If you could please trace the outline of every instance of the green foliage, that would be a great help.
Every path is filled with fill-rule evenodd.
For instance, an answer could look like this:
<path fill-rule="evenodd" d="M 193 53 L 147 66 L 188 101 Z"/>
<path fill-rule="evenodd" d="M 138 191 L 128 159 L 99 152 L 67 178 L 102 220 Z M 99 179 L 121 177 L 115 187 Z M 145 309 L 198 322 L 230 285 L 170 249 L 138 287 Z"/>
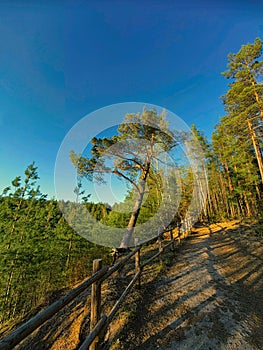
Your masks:
<path fill-rule="evenodd" d="M 37 183 L 39 179 L 36 166 L 33 162 L 26 169 L 23 177 L 17 176 L 10 185 L 3 190 L 0 196 L 0 248 L 1 252 L 0 269 L 0 320 L 2 324 L 25 317 L 39 306 L 54 301 L 52 295 L 73 285 L 91 273 L 92 259 L 103 258 L 105 263 L 109 262 L 108 249 L 91 243 L 75 233 L 62 215 L 57 201 L 47 199 L 46 195 L 42 194 Z M 263 79 L 262 42 L 257 38 L 253 44 L 244 45 L 237 54 L 229 54 L 228 70 L 222 74 L 231 81 L 228 92 L 223 97 L 226 113 L 215 128 L 210 145 L 202 133 L 193 125 L 192 132 L 199 142 L 201 149 L 189 140 L 188 145 L 192 167 L 196 172 L 200 170 L 196 158 L 203 152 L 208 171 L 209 191 L 206 207 L 199 219 L 210 222 L 236 218 L 253 217 L 262 217 L 263 190 L 260 166 L 263 142 Z M 71 152 L 70 157 L 80 176 L 90 178 L 95 175 L 96 181 L 101 182 L 105 173 L 111 173 L 129 182 L 127 195 L 123 203 L 112 205 L 91 203 L 79 183 L 74 191 L 77 197 L 77 203 L 67 202 L 62 204 L 69 213 L 79 207 L 80 200 L 95 219 L 109 226 L 107 235 L 110 246 L 114 240 L 114 233 L 111 227 L 127 227 L 134 212 L 134 202 L 138 201 L 138 192 L 141 196 L 141 206 L 136 219 L 139 224 L 148 220 L 155 215 L 164 203 L 161 216 L 165 217 L 165 211 L 179 199 L 171 194 L 165 194 L 171 198 L 165 198 L 163 191 L 166 180 L 175 187 L 174 193 L 178 193 L 175 188 L 180 185 L 182 190 L 180 202 L 171 224 L 172 228 L 184 218 L 191 202 L 196 184 L 193 172 L 190 167 L 180 167 L 180 179 L 171 171 L 164 176 L 162 169 L 157 172 L 159 158 L 158 149 L 154 152 L 153 146 L 159 146 L 166 151 L 176 146 L 175 138 L 170 132 L 165 117 L 165 112 L 159 115 L 153 110 L 149 111 L 145 109 L 141 114 L 127 114 L 125 121 L 119 126 L 117 135 L 110 138 L 93 138 L 91 156 L 87 157 Z M 91 224 L 84 228 L 91 235 L 97 235 Z M 72 226 L 84 224 L 75 220 L 72 213 Z M 108 166 L 107 157 L 113 158 L 113 166 Z M 137 152 L 140 141 L 144 152 Z M 198 183 L 199 190 L 204 191 L 203 187 Z M 145 183 L 140 188 L 142 178 Z M 263 225 L 260 221 L 259 232 Z M 145 139 L 148 143 L 145 148 Z"/>
<path fill-rule="evenodd" d="M 263 62 L 261 58 L 262 52 L 262 42 L 258 37 L 254 43 L 243 45 L 237 54 L 230 54 L 228 57 L 228 70 L 222 73 L 227 78 L 231 80 L 228 91 L 223 97 L 223 102 L 227 113 L 216 127 L 212 137 L 212 157 L 210 157 L 209 170 L 209 185 L 210 189 L 209 204 L 209 209 L 211 220 L 219 220 L 231 218 L 240 218 L 248 216 L 257 216 L 262 209 L 262 182 L 263 170 L 262 149 L 263 115 L 263 88 L 262 84 L 263 74 Z"/>
<path fill-rule="evenodd" d="M 108 260 L 108 249 L 90 243 L 75 233 L 65 220 L 59 209 L 58 203 L 54 200 L 48 200 L 41 192 L 37 183 L 38 178 L 37 169 L 33 163 L 26 169 L 24 179 L 17 177 L 12 181 L 12 185 L 8 190 L 4 190 L 0 199 L 0 248 L 1 252 L 0 269 L 1 278 L 0 283 L 0 319 L 2 324 L 21 319 L 42 303 L 48 303 L 52 301 L 52 293 L 71 286 L 91 273 L 92 262 L 94 258 L 103 257 L 106 264 Z"/>
<path fill-rule="evenodd" d="M 70 158 L 78 173 L 81 177 L 85 177 L 89 180 L 94 179 L 99 182 L 103 182 L 103 175 L 107 173 L 115 174 L 118 178 L 127 180 L 131 185 L 136 186 L 135 182 L 145 169 L 149 160 L 150 151 L 150 147 L 157 146 L 161 146 L 163 150 L 167 151 L 175 146 L 174 138 L 168 127 L 165 117 L 165 113 L 158 115 L 155 110 L 145 110 L 140 114 L 126 114 L 124 121 L 118 127 L 117 134 L 111 137 L 98 138 L 94 137 L 91 141 L 92 147 L 90 157 L 75 154 L 73 150 L 70 153 Z M 114 163 L 111 168 L 106 161 L 109 157 Z M 158 151 L 156 151 L 154 156 L 158 157 Z"/>
<path fill-rule="evenodd" d="M 86 201 L 85 206 L 89 212 L 97 221 L 101 221 L 104 218 L 110 213 L 112 209 L 109 205 L 101 203 L 97 203 L 87 202 Z"/>
<path fill-rule="evenodd" d="M 249 147 L 254 148 L 254 158 L 257 160 L 259 176 L 261 177 L 261 182 L 263 182 L 263 159 L 262 155 L 263 117 L 263 87 L 262 83 L 263 79 L 262 41 L 258 38 L 251 44 L 243 45 L 237 54 L 230 54 L 228 57 L 228 70 L 222 73 L 227 78 L 232 80 L 229 85 L 229 89 L 223 97 L 223 101 L 227 114 L 223 121 L 224 125 L 228 125 L 231 130 L 232 137 L 232 141 L 240 148 L 240 143 L 244 143 Z"/>
<path fill-rule="evenodd" d="M 156 201 L 150 198 L 153 191 L 149 191 L 146 205 L 141 206 L 146 193 L 146 185 L 150 188 L 149 181 L 156 181 L 156 169 L 162 162 L 161 158 L 164 152 L 167 152 L 177 145 L 173 133 L 169 130 L 169 126 L 165 118 L 165 112 L 158 115 L 155 109 L 149 110 L 144 109 L 142 113 L 132 114 L 126 114 L 123 122 L 119 125 L 115 135 L 108 137 L 98 138 L 94 137 L 91 141 L 92 146 L 90 156 L 78 155 L 71 151 L 70 158 L 77 171 L 78 175 L 85 178 L 90 181 L 94 180 L 100 183 L 104 182 L 104 175 L 108 173 L 114 174 L 118 179 L 125 180 L 129 191 L 133 199 L 133 206 L 127 210 L 127 202 L 131 200 L 127 196 L 127 200 L 124 204 L 125 213 L 120 215 L 114 211 L 107 216 L 104 220 L 105 223 L 119 227 L 127 226 L 127 230 L 120 245 L 126 246 L 130 244 L 134 228 L 138 222 L 144 222 L 152 214 L 146 208 L 150 206 L 155 206 Z"/>

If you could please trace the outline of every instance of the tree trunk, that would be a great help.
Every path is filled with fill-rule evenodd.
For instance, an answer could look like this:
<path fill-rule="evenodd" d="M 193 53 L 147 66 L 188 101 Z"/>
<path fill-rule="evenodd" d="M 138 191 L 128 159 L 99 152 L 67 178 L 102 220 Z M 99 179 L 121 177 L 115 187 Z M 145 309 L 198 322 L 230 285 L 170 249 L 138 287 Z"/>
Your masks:
<path fill-rule="evenodd" d="M 257 90 L 256 91 L 255 81 L 252 81 L 251 83 L 253 87 L 254 91 L 254 95 L 258 105 L 260 111 L 260 115 L 262 122 L 263 120 L 263 110 L 260 100 Z"/>
<path fill-rule="evenodd" d="M 150 163 L 148 163 L 140 181 L 139 186 L 138 185 L 139 191 L 138 196 L 136 201 L 126 230 L 123 237 L 122 241 L 120 245 L 120 248 L 127 248 L 131 243 L 132 245 L 132 241 L 131 241 L 134 229 L 139 215 L 141 206 L 145 192 L 146 182 L 149 173 L 150 167 Z"/>
<path fill-rule="evenodd" d="M 219 187 L 222 197 L 222 201 L 224 204 L 224 208 L 225 208 L 228 215 L 232 215 L 228 200 L 228 196 L 227 196 L 225 183 L 223 179 L 222 174 L 220 170 L 221 169 L 218 169 L 219 173 L 219 175 L 220 187 Z M 229 174 L 227 174 L 228 176 L 228 184 L 232 186 L 229 176 Z"/>
<path fill-rule="evenodd" d="M 73 235 L 71 235 L 69 244 L 68 249 L 68 251 L 66 263 L 65 266 L 67 270 L 69 267 L 71 257 L 71 253 L 73 242 L 72 243 L 73 239 Z"/>
<path fill-rule="evenodd" d="M 250 119 L 248 119 L 248 125 L 251 137 L 257 160 L 262 182 L 263 184 L 263 159 L 259 144 L 258 143 L 257 136 L 253 127 L 252 123 Z"/>

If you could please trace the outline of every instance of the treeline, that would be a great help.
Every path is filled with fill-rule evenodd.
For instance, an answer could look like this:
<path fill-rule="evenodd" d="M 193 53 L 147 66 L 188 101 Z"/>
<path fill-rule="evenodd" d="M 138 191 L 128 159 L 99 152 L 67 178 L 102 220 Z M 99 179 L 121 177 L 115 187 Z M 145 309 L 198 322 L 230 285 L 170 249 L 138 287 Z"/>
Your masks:
<path fill-rule="evenodd" d="M 262 216 L 263 186 L 263 160 L 262 156 L 263 142 L 263 72 L 262 49 L 262 41 L 258 38 L 251 44 L 243 45 L 237 54 L 228 54 L 228 69 L 222 73 L 230 82 L 228 91 L 222 98 L 226 113 L 221 119 L 212 135 L 212 144 L 203 143 L 206 154 L 209 170 L 209 181 L 210 193 L 208 203 L 209 213 L 214 220 Z"/>
<path fill-rule="evenodd" d="M 46 305 L 57 299 L 64 289 L 73 285 L 91 273 L 92 259 L 102 257 L 107 262 L 109 250 L 104 247 L 98 246 L 89 242 L 73 231 L 64 218 L 56 200 L 49 200 L 41 192 L 37 183 L 38 179 L 37 168 L 33 162 L 26 170 L 24 179 L 17 177 L 12 181 L 12 185 L 4 190 L 0 198 L 0 249 L 1 253 L 0 268 L 0 322 L 2 326 L 13 320 L 17 320 L 26 316 L 41 304 Z M 93 205 L 93 212 L 99 219 L 104 215 L 105 205 Z"/>
<path fill-rule="evenodd" d="M 111 263 L 110 248 L 100 246 L 90 242 L 74 231 L 61 211 L 61 204 L 42 193 L 38 184 L 39 178 L 37 168 L 33 162 L 26 170 L 23 177 L 19 176 L 14 179 L 9 187 L 5 188 L 0 196 L 0 249 L 1 253 L 0 268 L 1 277 L 0 282 L 0 332 L 11 325 L 35 313 L 40 307 L 44 307 L 56 300 L 68 289 L 91 273 L 93 259 L 102 258 L 105 263 Z M 119 212 L 119 206 L 129 206 L 133 201 L 133 193 L 129 192 L 123 204 L 116 204 L 111 207 L 107 204 L 89 202 L 87 197 L 83 196 L 79 198 L 81 202 L 95 219 L 110 227 L 126 227 L 130 216 L 130 211 Z M 162 201 L 162 180 L 156 178 L 156 183 L 150 180 L 148 184 L 149 193 L 140 213 L 138 224 L 145 222 L 155 214 Z M 185 173 L 182 179 L 183 183 L 184 200 L 180 208 L 181 216 L 188 205 L 191 198 L 191 190 L 192 176 Z M 77 203 L 69 202 L 63 202 L 64 206 L 72 208 L 72 214 Z M 74 190 L 78 196 L 84 195 L 80 186 Z M 175 215 L 175 222 L 170 224 L 175 226 L 178 221 L 178 215 Z M 92 226 L 87 229 L 92 231 Z"/>

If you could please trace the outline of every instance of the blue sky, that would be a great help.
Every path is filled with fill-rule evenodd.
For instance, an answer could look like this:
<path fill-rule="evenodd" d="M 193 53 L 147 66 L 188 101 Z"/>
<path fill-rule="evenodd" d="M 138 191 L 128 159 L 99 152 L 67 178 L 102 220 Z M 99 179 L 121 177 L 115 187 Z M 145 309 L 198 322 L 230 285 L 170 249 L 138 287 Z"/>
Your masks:
<path fill-rule="evenodd" d="M 227 54 L 237 52 L 243 44 L 254 41 L 257 36 L 262 38 L 263 24 L 263 4 L 259 1 L 149 1 L 31 1 L 0 1 L 0 36 L 1 40 L 0 59 L 0 191 L 9 184 L 14 177 L 22 175 L 27 165 L 34 161 L 39 169 L 41 190 L 54 196 L 54 168 L 58 150 L 67 132 L 85 115 L 111 104 L 137 101 L 162 106 L 179 115 L 188 125 L 195 124 L 209 137 L 215 125 L 224 114 L 220 96 L 226 92 L 228 82 L 220 73 L 226 69 Z"/>

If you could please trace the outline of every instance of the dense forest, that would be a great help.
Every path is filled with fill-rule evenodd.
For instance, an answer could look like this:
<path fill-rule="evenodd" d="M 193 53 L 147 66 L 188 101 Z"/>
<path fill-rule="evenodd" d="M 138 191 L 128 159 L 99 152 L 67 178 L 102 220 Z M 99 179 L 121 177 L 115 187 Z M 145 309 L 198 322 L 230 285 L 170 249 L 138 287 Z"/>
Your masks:
<path fill-rule="evenodd" d="M 67 223 L 59 209 L 58 203 L 54 200 L 49 200 L 41 192 L 37 183 L 38 179 L 37 167 L 33 163 L 26 168 L 24 178 L 16 177 L 9 188 L 4 189 L 0 201 L 0 237 L 1 255 L 0 268 L 1 272 L 0 291 L 0 319 L 2 324 L 12 319 L 22 318 L 32 310 L 41 304 L 47 304 L 56 298 L 63 289 L 75 284 L 89 274 L 93 258 L 105 255 L 106 248 L 95 246 L 77 234 Z M 103 205 L 95 205 L 97 215 L 102 214 Z"/>
<path fill-rule="evenodd" d="M 93 258 L 103 257 L 105 262 L 109 261 L 110 248 L 103 247 L 89 242 L 73 230 L 63 216 L 56 200 L 47 198 L 40 190 L 37 167 L 34 162 L 27 167 L 23 176 L 16 177 L 9 186 L 3 190 L 0 199 L 0 245 L 1 253 L 0 270 L 1 274 L 0 287 L 0 321 L 3 327 L 20 320 L 56 299 L 63 291 L 89 275 Z M 222 98 L 226 113 L 216 125 L 210 143 L 201 131 L 193 124 L 191 130 L 202 146 L 208 171 L 209 190 L 206 206 L 198 219 L 210 223 L 226 220 L 250 218 L 254 220 L 262 220 L 263 188 L 263 75 L 262 42 L 258 37 L 252 44 L 243 45 L 238 53 L 229 55 L 227 69 L 223 74 L 229 81 L 229 89 Z M 95 219 L 108 225 L 122 227 L 128 227 L 130 220 L 130 214 L 118 212 L 118 203 L 111 207 L 107 204 L 89 202 L 89 196 L 83 197 L 82 202 Z M 153 216 L 162 201 L 160 180 L 149 177 L 148 184 L 149 194 L 138 214 L 137 223 L 143 222 Z M 180 204 L 171 224 L 175 227 L 184 216 L 192 196 L 193 186 L 193 177 L 190 169 L 185 168 L 181 170 L 182 191 Z M 133 193 L 129 192 L 125 200 L 128 204 L 132 199 Z"/>

